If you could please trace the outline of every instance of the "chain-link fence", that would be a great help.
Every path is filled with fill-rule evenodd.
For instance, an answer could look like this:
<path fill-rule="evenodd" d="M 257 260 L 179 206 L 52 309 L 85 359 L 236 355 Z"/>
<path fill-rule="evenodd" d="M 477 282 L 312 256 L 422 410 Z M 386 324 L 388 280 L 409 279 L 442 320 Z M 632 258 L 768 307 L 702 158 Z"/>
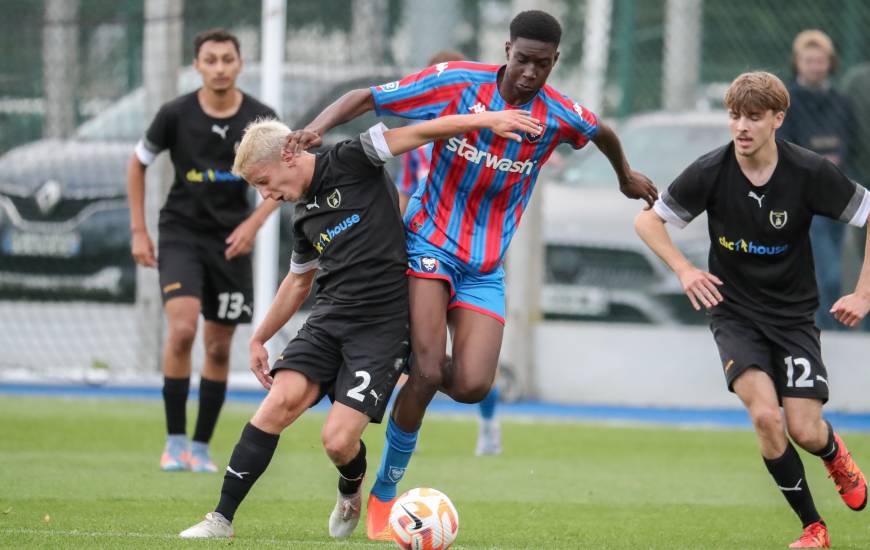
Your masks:
<path fill-rule="evenodd" d="M 135 319 L 136 273 L 129 255 L 129 221 L 126 203 L 126 162 L 156 109 L 146 106 L 146 59 L 147 0 L 0 0 L 0 171 L 0 366 L 62 371 L 74 367 L 90 374 L 94 366 L 122 370 L 137 365 L 138 325 Z M 842 77 L 867 59 L 870 4 L 859 0 L 661 0 L 549 0 L 534 3 L 498 0 L 324 0 L 287 3 L 283 116 L 294 127 L 307 122 L 346 90 L 391 80 L 420 66 L 438 48 L 458 49 L 471 59 L 502 63 L 509 21 L 518 10 L 535 6 L 552 12 L 563 23 L 562 55 L 550 81 L 567 94 L 617 121 L 632 163 L 664 186 L 688 161 L 729 138 L 720 110 L 724 86 L 741 71 L 762 67 L 792 81 L 792 42 L 799 31 L 815 27 L 826 32 L 836 47 L 840 65 L 829 81 L 838 88 Z M 635 237 L 629 219 L 607 197 L 596 203 L 600 181 L 612 195 L 612 173 L 602 156 L 568 154 L 561 169 L 543 173 L 546 263 L 542 302 L 544 317 L 640 323 L 700 323 L 675 283 Z M 261 3 L 226 0 L 186 0 L 178 5 L 179 54 L 163 68 L 180 92 L 194 90 L 201 80 L 190 66 L 196 32 L 222 25 L 238 35 L 245 64 L 238 83 L 247 93 L 260 94 Z M 703 263 L 706 249 L 704 230 L 680 243 L 691 257 Z M 589 227 L 567 231 L 561 221 L 582 211 Z M 233 368 L 245 368 L 246 360 L 239 336 L 235 348 Z M 870 174 L 857 157 L 853 174 L 866 182 Z M 369 120 L 336 134 L 351 135 Z M 656 114 L 662 110 L 686 111 L 676 115 Z M 862 117 L 857 112 L 851 120 L 859 128 Z M 854 144 L 870 137 L 858 133 Z"/>

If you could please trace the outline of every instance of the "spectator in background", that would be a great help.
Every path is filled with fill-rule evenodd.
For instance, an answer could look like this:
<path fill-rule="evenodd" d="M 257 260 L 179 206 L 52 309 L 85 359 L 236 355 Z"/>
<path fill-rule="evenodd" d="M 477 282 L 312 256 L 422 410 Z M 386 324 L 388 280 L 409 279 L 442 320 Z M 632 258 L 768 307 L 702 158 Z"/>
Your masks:
<path fill-rule="evenodd" d="M 397 173 L 396 184 L 399 193 L 399 203 L 401 212 L 404 217 L 408 203 L 419 187 L 425 184 L 429 172 L 433 143 L 430 142 L 406 153 L 401 156 L 400 168 Z M 496 408 L 499 398 L 499 388 L 495 382 L 486 397 L 478 403 L 479 411 L 479 426 L 478 439 L 475 451 L 478 456 L 500 454 L 502 449 L 500 426 L 495 416 Z M 466 60 L 464 55 L 458 51 L 444 50 L 436 53 L 429 59 L 427 66 L 442 64 L 446 67 L 449 62 Z M 402 379 L 401 384 L 406 380 Z"/>
<path fill-rule="evenodd" d="M 853 130 L 854 118 L 850 100 L 832 86 L 830 77 L 837 67 L 837 56 L 832 41 L 824 32 L 817 30 L 804 30 L 795 37 L 792 50 L 792 64 L 795 79 L 787 86 L 792 100 L 789 115 L 778 132 L 778 137 L 799 145 L 825 157 L 851 177 L 849 152 L 855 141 Z M 815 217 L 810 232 L 821 305 L 816 314 L 816 323 L 820 329 L 832 330 L 839 327 L 828 311 L 841 293 L 844 226 L 835 220 Z"/>

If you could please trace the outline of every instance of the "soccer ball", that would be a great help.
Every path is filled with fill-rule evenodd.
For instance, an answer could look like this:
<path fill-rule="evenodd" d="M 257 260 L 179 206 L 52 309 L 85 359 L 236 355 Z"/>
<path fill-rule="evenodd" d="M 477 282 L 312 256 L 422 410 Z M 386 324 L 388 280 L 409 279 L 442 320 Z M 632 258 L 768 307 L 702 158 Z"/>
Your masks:
<path fill-rule="evenodd" d="M 458 514 L 450 499 L 439 491 L 429 488 L 416 488 L 402 494 L 393 505 L 389 520 L 392 537 L 399 547 L 405 550 L 447 550 L 456 539 L 458 531 Z"/>

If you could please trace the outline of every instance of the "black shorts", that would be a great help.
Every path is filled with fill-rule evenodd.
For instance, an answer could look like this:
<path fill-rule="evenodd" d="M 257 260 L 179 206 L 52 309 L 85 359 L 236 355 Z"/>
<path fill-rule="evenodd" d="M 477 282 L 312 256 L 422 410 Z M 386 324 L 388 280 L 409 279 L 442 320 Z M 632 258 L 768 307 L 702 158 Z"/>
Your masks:
<path fill-rule="evenodd" d="M 320 311 L 316 307 L 296 336 L 278 357 L 272 368 L 272 376 L 280 369 L 290 369 L 300 372 L 321 385 L 321 397 L 325 395 L 370 417 L 373 423 L 379 423 L 382 419 L 392 392 L 407 362 L 409 350 L 408 312 L 401 314 L 366 316 Z"/>
<path fill-rule="evenodd" d="M 748 320 L 729 313 L 718 312 L 712 316 L 710 327 L 719 350 L 728 388 L 733 393 L 733 384 L 737 377 L 749 368 L 758 368 L 768 374 L 773 381 L 780 401 L 784 397 L 812 398 L 827 402 L 829 394 L 828 375 L 821 356 L 820 332 L 811 321 L 787 327 L 782 327 Z"/>
<path fill-rule="evenodd" d="M 228 260 L 223 256 L 227 246 L 222 238 L 181 231 L 161 229 L 158 248 L 158 266 L 163 302 L 179 296 L 190 296 L 200 299 L 202 313 L 205 319 L 231 325 L 250 323 L 253 312 L 253 276 L 251 255 L 244 255 Z"/>

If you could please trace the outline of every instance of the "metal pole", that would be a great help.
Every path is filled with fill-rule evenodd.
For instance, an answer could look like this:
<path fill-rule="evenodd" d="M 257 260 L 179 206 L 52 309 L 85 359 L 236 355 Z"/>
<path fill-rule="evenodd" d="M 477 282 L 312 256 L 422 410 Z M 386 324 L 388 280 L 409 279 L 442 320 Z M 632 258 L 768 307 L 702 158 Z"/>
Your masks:
<path fill-rule="evenodd" d="M 69 136 L 76 126 L 75 96 L 78 74 L 78 39 L 79 31 L 77 17 L 79 6 L 78 0 L 47 0 L 44 7 L 43 46 L 44 94 L 46 104 L 44 127 L 44 137 L 62 138 Z"/>
<path fill-rule="evenodd" d="M 590 109 L 596 112 L 601 111 L 603 106 L 603 94 L 605 83 L 609 49 L 612 6 L 612 0 L 589 0 L 586 6 L 586 11 L 583 48 L 583 54 L 580 74 L 584 78 L 581 82 L 579 100 Z"/>
<path fill-rule="evenodd" d="M 173 98 L 177 93 L 177 78 L 181 55 L 183 2 L 179 0 L 145 0 L 145 29 L 143 41 L 143 65 L 146 113 L 149 117 L 154 115 L 163 103 Z M 144 371 L 160 371 L 163 331 L 162 304 L 157 269 L 136 266 L 136 317 L 138 337 L 137 352 L 137 367 Z M 157 237 L 157 223 L 159 210 L 171 185 L 173 173 L 168 155 L 161 155 L 146 173 L 145 206 L 148 231 L 152 238 Z"/>
<path fill-rule="evenodd" d="M 635 0 L 617 0 L 619 38 L 617 48 L 617 66 L 618 78 L 621 95 L 618 116 L 625 117 L 630 113 L 633 107 L 633 84 L 632 79 L 635 38 Z"/>
<path fill-rule="evenodd" d="M 261 100 L 273 108 L 281 118 L 282 114 L 283 68 L 284 63 L 286 20 L 286 0 L 263 0 L 261 27 L 262 40 L 260 73 L 261 77 Z M 254 260 L 255 291 L 254 304 L 254 324 L 259 324 L 265 316 L 277 289 L 278 255 L 280 223 L 279 211 L 274 211 L 257 233 Z M 266 345 L 271 357 L 275 357 L 279 351 L 273 338 Z M 258 196 L 258 204 L 262 202 L 262 198 Z"/>
<path fill-rule="evenodd" d="M 665 12 L 664 59 L 664 69 L 662 93 L 664 108 L 671 111 L 684 110 L 694 107 L 697 97 L 697 89 L 700 76 L 701 22 L 701 0 L 667 0 Z"/>

